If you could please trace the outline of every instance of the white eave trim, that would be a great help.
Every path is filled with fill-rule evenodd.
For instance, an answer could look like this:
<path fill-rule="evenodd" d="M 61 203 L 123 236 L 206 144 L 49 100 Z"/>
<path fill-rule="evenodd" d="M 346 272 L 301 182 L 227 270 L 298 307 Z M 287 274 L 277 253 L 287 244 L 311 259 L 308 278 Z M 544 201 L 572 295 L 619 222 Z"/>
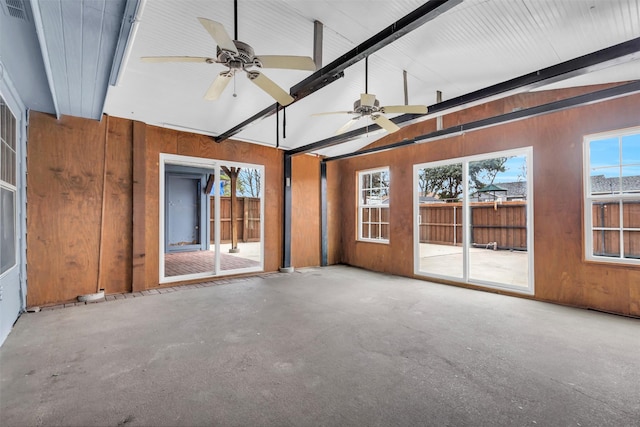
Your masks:
<path fill-rule="evenodd" d="M 41 51 L 46 74 L 53 102 L 56 118 L 60 119 L 61 114 L 58 104 L 57 97 L 52 74 L 51 65 L 44 33 L 44 28 L 38 0 L 31 2 L 32 9 L 35 27 Z"/>

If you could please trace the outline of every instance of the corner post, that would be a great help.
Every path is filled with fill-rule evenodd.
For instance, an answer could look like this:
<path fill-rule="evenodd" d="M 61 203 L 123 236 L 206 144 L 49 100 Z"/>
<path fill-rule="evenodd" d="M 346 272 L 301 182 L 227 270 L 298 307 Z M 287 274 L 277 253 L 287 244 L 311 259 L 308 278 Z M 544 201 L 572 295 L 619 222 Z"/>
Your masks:
<path fill-rule="evenodd" d="M 292 193 L 291 189 L 292 171 L 292 156 L 285 152 L 284 155 L 284 205 L 283 228 L 283 255 L 282 266 L 280 269 L 281 272 L 293 272 L 293 268 L 291 265 L 291 245 L 292 223 Z"/>
<path fill-rule="evenodd" d="M 327 164 L 323 159 L 320 164 L 320 179 L 321 225 L 321 266 L 328 266 L 328 233 L 327 190 Z"/>

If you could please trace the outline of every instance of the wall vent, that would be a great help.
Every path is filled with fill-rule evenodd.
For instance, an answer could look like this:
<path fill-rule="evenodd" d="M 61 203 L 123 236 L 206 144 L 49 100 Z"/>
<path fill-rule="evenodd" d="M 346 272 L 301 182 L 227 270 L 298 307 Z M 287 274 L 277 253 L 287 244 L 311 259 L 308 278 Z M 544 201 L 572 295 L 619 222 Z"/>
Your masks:
<path fill-rule="evenodd" d="M 26 9 L 26 0 L 4 0 L 3 4 L 6 14 L 11 17 L 23 20 L 23 21 L 28 22 L 28 17 Z"/>

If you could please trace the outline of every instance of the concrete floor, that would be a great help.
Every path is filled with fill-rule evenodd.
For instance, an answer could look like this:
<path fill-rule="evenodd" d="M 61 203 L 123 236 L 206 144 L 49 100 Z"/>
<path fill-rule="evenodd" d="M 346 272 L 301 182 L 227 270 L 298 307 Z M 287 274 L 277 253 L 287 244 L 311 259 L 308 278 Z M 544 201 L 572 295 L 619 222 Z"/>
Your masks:
<path fill-rule="evenodd" d="M 640 320 L 380 274 L 340 266 L 235 281 L 229 284 L 22 315 L 0 351 L 0 422 L 3 426 L 38 425 L 172 426 L 176 425 L 379 426 L 453 425 L 640 426 Z"/>

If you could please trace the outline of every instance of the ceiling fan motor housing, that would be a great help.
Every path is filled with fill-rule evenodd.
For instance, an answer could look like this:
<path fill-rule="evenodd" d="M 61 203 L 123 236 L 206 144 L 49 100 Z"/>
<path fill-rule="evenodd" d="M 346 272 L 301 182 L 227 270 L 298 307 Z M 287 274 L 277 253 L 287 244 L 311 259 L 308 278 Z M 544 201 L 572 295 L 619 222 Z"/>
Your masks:
<path fill-rule="evenodd" d="M 217 46 L 217 61 L 233 69 L 243 69 L 246 67 L 250 67 L 256 64 L 255 59 L 255 54 L 253 48 L 249 45 L 240 41 L 234 40 L 233 42 L 235 45 L 238 53 L 231 52 L 227 50 L 224 50 Z"/>
<path fill-rule="evenodd" d="M 359 99 L 354 102 L 353 112 L 356 113 L 363 115 L 370 115 L 370 114 L 378 112 L 380 103 L 377 99 L 374 102 L 373 106 L 367 105 L 362 105 L 361 103 L 361 99 Z"/>

